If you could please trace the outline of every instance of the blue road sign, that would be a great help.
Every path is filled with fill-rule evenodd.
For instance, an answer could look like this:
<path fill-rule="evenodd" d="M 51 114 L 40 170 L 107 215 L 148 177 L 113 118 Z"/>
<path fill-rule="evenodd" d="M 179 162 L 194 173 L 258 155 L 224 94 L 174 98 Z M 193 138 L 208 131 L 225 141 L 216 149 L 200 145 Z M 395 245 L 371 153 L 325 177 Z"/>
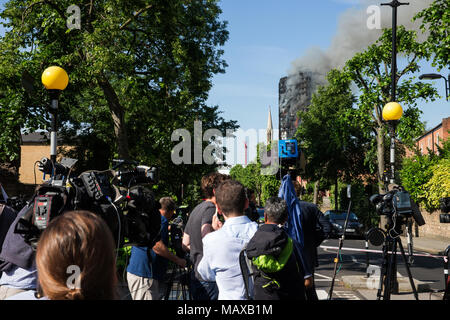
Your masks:
<path fill-rule="evenodd" d="M 279 143 L 279 157 L 282 158 L 296 158 L 298 157 L 298 153 L 297 140 L 293 139 L 288 139 L 290 140 L 280 140 Z"/>

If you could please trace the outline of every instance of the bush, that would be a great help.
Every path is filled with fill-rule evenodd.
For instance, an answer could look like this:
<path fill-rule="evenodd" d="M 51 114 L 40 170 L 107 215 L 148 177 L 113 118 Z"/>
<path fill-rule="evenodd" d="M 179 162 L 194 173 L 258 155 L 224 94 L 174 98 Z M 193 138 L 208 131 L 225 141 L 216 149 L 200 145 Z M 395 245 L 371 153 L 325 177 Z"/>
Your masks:
<path fill-rule="evenodd" d="M 440 199 L 446 197 L 450 197 L 450 159 L 441 159 L 438 163 L 431 168 L 433 174 L 430 180 L 424 185 L 423 190 L 424 190 L 423 195 L 423 205 L 425 206 L 426 210 L 431 212 L 440 208 Z"/>
<path fill-rule="evenodd" d="M 403 166 L 400 172 L 400 178 L 402 186 L 410 193 L 413 200 L 424 207 L 427 211 L 432 212 L 440 208 L 439 199 L 444 197 L 448 197 L 450 192 L 450 138 L 443 142 L 443 146 L 438 148 L 439 154 L 434 154 L 429 150 L 430 154 L 426 155 L 418 154 L 411 158 L 408 158 L 403 161 Z"/>
<path fill-rule="evenodd" d="M 276 177 L 277 176 L 264 176 L 263 175 L 262 180 L 261 203 L 264 207 L 266 200 L 273 196 L 277 196 L 278 194 L 281 183 Z"/>
<path fill-rule="evenodd" d="M 400 178 L 402 186 L 409 192 L 413 200 L 418 203 L 422 203 L 426 200 L 424 187 L 433 175 L 432 167 L 437 163 L 437 159 L 435 156 L 421 155 L 417 155 L 412 158 L 407 158 L 403 161 L 403 165 L 400 171 Z"/>

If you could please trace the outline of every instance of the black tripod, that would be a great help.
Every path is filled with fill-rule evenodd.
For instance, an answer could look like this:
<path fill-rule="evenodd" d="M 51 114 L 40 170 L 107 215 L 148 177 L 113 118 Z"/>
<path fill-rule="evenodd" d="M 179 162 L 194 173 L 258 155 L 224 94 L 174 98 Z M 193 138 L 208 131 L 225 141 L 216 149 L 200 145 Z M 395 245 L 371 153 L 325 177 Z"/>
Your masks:
<path fill-rule="evenodd" d="M 167 270 L 167 277 L 166 288 L 164 296 L 164 300 L 191 300 L 190 287 L 189 281 L 190 269 L 189 271 L 190 266 L 187 268 L 183 268 L 173 263 Z"/>
<path fill-rule="evenodd" d="M 335 281 L 337 273 L 337 266 L 339 262 L 339 258 L 344 241 L 345 237 L 345 233 L 347 228 L 352 203 L 351 198 L 351 185 L 347 185 L 347 196 L 349 200 L 349 204 L 347 213 L 343 229 L 343 233 L 340 239 L 339 240 L 339 245 L 335 260 L 334 261 L 334 268 L 332 280 L 327 300 L 331 300 L 333 292 L 334 286 Z"/>
<path fill-rule="evenodd" d="M 398 236 L 393 237 L 389 234 L 387 234 L 384 241 L 383 250 L 383 261 L 380 275 L 379 286 L 377 294 L 377 300 L 380 300 L 383 296 L 383 300 L 390 300 L 391 293 L 393 288 L 395 284 L 395 277 L 394 273 L 397 269 L 396 267 L 397 245 L 400 249 L 406 268 L 410 284 L 414 294 L 415 299 L 419 301 L 418 295 L 412 276 L 409 266 L 401 240 Z M 384 286 L 384 291 L 382 296 L 383 286 Z"/>

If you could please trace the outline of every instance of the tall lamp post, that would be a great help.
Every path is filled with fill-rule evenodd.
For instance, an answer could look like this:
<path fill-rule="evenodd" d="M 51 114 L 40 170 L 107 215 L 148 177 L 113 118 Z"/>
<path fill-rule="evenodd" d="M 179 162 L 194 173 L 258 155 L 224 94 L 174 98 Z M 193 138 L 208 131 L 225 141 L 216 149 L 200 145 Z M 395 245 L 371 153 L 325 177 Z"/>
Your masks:
<path fill-rule="evenodd" d="M 51 117 L 50 147 L 50 158 L 53 164 L 56 163 L 57 145 L 57 114 L 59 102 L 59 96 L 61 92 L 68 86 L 69 78 L 65 70 L 57 66 L 51 66 L 44 70 L 41 77 L 41 80 L 44 86 L 48 90 L 50 97 L 51 101 L 49 110 Z"/>
<path fill-rule="evenodd" d="M 389 126 L 391 140 L 390 151 L 390 178 L 389 182 L 392 184 L 395 183 L 395 130 L 398 123 L 403 114 L 403 110 L 400 104 L 396 102 L 388 102 L 384 107 L 382 112 L 382 116 L 384 120 L 388 122 Z"/>
<path fill-rule="evenodd" d="M 392 52 L 391 75 L 391 98 L 389 103 L 387 103 L 383 109 L 382 115 L 384 120 L 388 121 L 391 139 L 390 154 L 390 183 L 394 185 L 395 177 L 395 132 L 396 126 L 403 113 L 402 107 L 396 101 L 397 64 L 396 58 L 397 54 L 397 8 L 402 5 L 409 5 L 409 3 L 402 3 L 397 0 L 393 0 L 389 3 L 383 3 L 380 5 L 384 6 L 388 5 L 392 7 Z M 396 275 L 397 271 L 396 265 L 396 261 L 394 260 L 392 276 L 392 282 L 393 286 L 391 287 L 393 292 L 398 292 L 398 283 Z M 390 281 L 390 279 L 386 279 L 386 281 Z"/>
<path fill-rule="evenodd" d="M 397 42 L 396 38 L 397 30 L 397 8 L 402 5 L 409 5 L 409 3 L 402 3 L 397 0 L 394 0 L 389 3 L 384 3 L 380 5 L 388 5 L 392 7 L 392 52 L 391 75 L 391 98 L 389 103 L 384 107 L 383 112 L 383 119 L 388 121 L 390 129 L 391 141 L 391 145 L 390 164 L 391 168 L 390 177 L 390 183 L 394 183 L 395 175 L 394 167 L 395 155 L 395 129 L 399 119 L 401 118 L 403 111 L 400 105 L 396 102 L 396 92 L 397 70 L 396 56 L 397 54 Z"/>
<path fill-rule="evenodd" d="M 419 79 L 422 80 L 431 80 L 443 78 L 445 80 L 446 98 L 447 102 L 449 100 L 450 92 L 450 86 L 449 88 L 450 80 L 450 75 L 449 73 L 448 79 L 441 75 L 442 74 L 431 73 L 429 74 L 423 74 L 419 76 Z"/>
<path fill-rule="evenodd" d="M 402 5 L 409 5 L 409 3 L 402 3 L 397 0 L 394 0 L 389 3 L 381 3 L 382 6 L 388 5 L 392 7 L 393 12 L 392 13 L 392 53 L 391 76 L 391 101 L 395 102 L 396 98 L 396 85 L 397 65 L 396 61 L 397 49 L 397 42 L 396 38 L 397 32 L 397 8 Z"/>

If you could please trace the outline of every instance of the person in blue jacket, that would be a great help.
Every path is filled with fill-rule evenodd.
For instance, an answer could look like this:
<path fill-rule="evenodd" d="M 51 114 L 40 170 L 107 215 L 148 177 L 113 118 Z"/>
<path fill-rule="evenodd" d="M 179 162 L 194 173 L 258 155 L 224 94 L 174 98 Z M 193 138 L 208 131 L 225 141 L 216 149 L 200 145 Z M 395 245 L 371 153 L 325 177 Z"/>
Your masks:
<path fill-rule="evenodd" d="M 168 228 L 168 223 L 175 213 L 176 206 L 173 200 L 169 197 L 160 198 L 161 210 L 160 208 L 161 218 L 161 240 L 156 243 L 150 251 L 147 247 L 142 247 L 132 246 L 130 261 L 127 270 L 127 281 L 131 296 L 133 300 L 160 300 L 164 297 L 165 289 L 164 278 L 167 270 L 168 260 L 172 261 L 182 268 L 186 267 L 186 260 L 177 256 L 168 250 L 168 244 L 169 239 Z"/>

